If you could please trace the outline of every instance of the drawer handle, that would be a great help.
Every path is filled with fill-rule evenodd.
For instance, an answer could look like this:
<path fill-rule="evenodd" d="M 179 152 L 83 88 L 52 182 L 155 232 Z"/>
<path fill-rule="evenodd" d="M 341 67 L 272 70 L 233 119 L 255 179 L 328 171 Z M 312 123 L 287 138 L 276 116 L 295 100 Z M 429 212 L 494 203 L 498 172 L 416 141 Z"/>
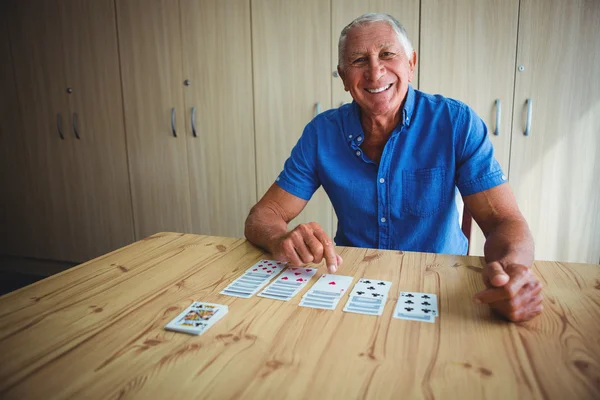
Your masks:
<path fill-rule="evenodd" d="M 192 129 L 193 137 L 197 137 L 195 122 L 196 114 L 196 107 L 194 107 L 192 108 L 191 119 L 191 125 Z"/>
<path fill-rule="evenodd" d="M 175 127 L 175 122 L 176 114 L 175 108 L 172 108 L 171 117 L 171 119 L 172 133 L 174 137 L 177 137 L 177 135 Z"/>
<path fill-rule="evenodd" d="M 57 128 L 59 135 L 60 139 L 63 140 L 64 140 L 64 136 L 62 132 L 61 125 L 62 119 L 60 113 L 58 113 L 57 116 Z"/>
<path fill-rule="evenodd" d="M 526 128 L 524 134 L 526 136 L 530 136 L 531 127 L 532 111 L 532 99 L 528 97 L 527 102 L 527 117 Z"/>
<path fill-rule="evenodd" d="M 495 103 L 496 105 L 496 125 L 494 133 L 495 136 L 499 136 L 500 132 L 501 114 L 501 103 L 500 99 L 496 99 Z"/>
<path fill-rule="evenodd" d="M 79 139 L 80 139 L 80 137 L 78 131 L 77 125 L 78 119 L 77 113 L 74 112 L 73 115 L 73 130 L 76 138 Z"/>

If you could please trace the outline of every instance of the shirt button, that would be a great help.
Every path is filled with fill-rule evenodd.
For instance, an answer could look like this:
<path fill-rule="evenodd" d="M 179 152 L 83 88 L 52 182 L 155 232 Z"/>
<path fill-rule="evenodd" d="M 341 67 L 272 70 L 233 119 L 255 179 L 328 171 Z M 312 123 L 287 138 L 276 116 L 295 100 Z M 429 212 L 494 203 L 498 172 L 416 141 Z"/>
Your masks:
<path fill-rule="evenodd" d="M 354 135 L 351 135 L 347 136 L 351 139 L 353 136 Z"/>
<path fill-rule="evenodd" d="M 357 139 L 358 142 L 361 142 L 362 141 L 362 137 L 359 136 Z"/>
<path fill-rule="evenodd" d="M 379 181 L 380 183 L 384 183 L 385 181 L 385 179 L 384 178 L 380 178 Z"/>
<path fill-rule="evenodd" d="M 501 179 L 504 181 L 508 180 L 506 179 L 508 178 L 504 175 L 502 175 Z"/>
<path fill-rule="evenodd" d="M 356 151 L 356 155 L 359 156 L 361 155 L 361 151 Z"/>
<path fill-rule="evenodd" d="M 383 223 L 387 222 L 386 221 L 386 218 L 384 217 L 383 217 L 379 220 Z"/>

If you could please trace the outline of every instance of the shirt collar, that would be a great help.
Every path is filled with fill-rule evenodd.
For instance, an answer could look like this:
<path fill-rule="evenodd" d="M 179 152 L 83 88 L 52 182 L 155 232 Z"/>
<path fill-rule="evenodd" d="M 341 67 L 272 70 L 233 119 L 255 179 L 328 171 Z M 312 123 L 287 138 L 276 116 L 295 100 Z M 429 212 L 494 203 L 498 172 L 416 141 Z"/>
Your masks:
<path fill-rule="evenodd" d="M 351 123 L 350 124 L 350 129 L 346 130 L 345 137 L 347 142 L 355 141 L 359 136 L 363 141 L 364 137 L 364 133 L 360 121 L 360 106 L 353 100 L 350 108 L 349 115 Z M 409 84 L 402 112 L 402 118 L 398 127 L 393 131 L 396 132 L 400 131 L 400 127 L 404 125 L 409 126 L 412 119 L 415 103 L 415 91 L 410 83 Z"/>

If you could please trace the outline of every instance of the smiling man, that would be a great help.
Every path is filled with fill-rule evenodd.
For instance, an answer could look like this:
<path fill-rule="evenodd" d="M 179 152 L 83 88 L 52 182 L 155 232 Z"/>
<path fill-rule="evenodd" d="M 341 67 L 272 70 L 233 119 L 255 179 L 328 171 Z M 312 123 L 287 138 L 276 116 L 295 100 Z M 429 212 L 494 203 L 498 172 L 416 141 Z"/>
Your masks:
<path fill-rule="evenodd" d="M 340 35 L 338 71 L 345 88 L 354 98 L 353 103 L 321 113 L 309 123 L 273 185 L 250 212 L 244 229 L 248 240 L 270 252 L 276 259 L 298 265 L 325 260 L 332 274 L 342 262 L 332 241 L 317 223 L 300 224 L 288 232 L 288 223 L 300 213 L 316 190 L 322 185 L 330 198 L 339 220 L 335 241 L 336 245 L 457 254 L 467 254 L 467 241 L 460 228 L 455 200 L 456 187 L 460 190 L 467 208 L 486 236 L 484 279 L 487 289 L 477 294 L 473 301 L 485 303 L 510 320 L 519 321 L 531 319 L 542 311 L 541 285 L 529 267 L 533 261 L 533 240 L 504 175 L 494 155 L 485 124 L 468 106 L 455 100 L 423 93 L 412 88 L 417 57 L 404 29 L 396 19 L 386 14 L 365 14 L 346 26 Z"/>

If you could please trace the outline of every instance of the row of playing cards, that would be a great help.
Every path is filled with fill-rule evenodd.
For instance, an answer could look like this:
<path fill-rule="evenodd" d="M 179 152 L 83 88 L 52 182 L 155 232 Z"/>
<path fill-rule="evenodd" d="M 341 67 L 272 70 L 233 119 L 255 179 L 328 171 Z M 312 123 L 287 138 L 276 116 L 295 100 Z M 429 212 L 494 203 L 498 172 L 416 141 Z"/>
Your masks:
<path fill-rule="evenodd" d="M 207 330 L 227 314 L 229 308 L 225 305 L 222 305 L 210 303 L 194 302 L 175 318 L 165 326 L 165 329 L 180 332 L 196 335 L 200 335 Z"/>
<path fill-rule="evenodd" d="M 282 271 L 286 264 L 283 262 L 271 260 L 261 260 L 246 270 L 244 274 L 233 282 L 223 290 L 220 294 L 245 298 L 250 298 L 269 282 L 271 279 Z"/>

